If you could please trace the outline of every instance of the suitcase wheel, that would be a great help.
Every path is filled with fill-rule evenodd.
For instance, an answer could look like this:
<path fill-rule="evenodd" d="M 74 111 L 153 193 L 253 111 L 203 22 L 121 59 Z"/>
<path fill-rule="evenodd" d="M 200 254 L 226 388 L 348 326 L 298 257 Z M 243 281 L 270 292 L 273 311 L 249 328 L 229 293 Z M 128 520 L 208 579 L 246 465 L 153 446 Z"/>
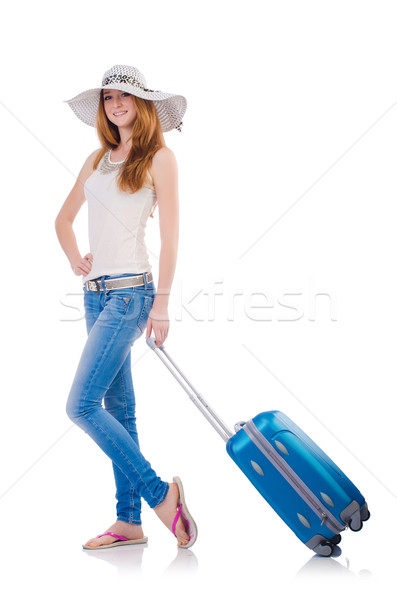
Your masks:
<path fill-rule="evenodd" d="M 369 519 L 370 515 L 366 501 L 360 511 L 360 516 L 362 521 L 365 521 Z"/>
<path fill-rule="evenodd" d="M 329 540 L 329 542 L 335 545 L 337 545 L 341 542 L 342 538 L 340 534 L 338 534 Z"/>
<path fill-rule="evenodd" d="M 370 517 L 370 513 L 371 512 L 367 511 L 367 516 L 365 518 L 361 517 L 362 521 L 367 521 Z"/>
<path fill-rule="evenodd" d="M 354 528 L 352 525 L 352 521 L 350 520 L 348 524 L 349 528 L 354 532 L 357 532 L 361 530 L 363 526 L 363 522 L 361 520 L 360 522 L 360 526 L 358 528 Z"/>
<path fill-rule="evenodd" d="M 317 554 L 318 554 L 324 557 L 329 557 L 333 554 L 335 549 L 335 545 L 331 542 L 330 541 L 326 541 L 317 546 L 315 550 Z"/>

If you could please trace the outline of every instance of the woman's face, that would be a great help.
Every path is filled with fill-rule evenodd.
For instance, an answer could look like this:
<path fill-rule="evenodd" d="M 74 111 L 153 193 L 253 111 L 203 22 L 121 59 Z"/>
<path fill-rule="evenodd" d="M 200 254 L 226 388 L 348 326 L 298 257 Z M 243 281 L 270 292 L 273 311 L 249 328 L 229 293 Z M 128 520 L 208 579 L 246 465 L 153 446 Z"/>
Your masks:
<path fill-rule="evenodd" d="M 108 89 L 102 90 L 105 112 L 108 119 L 117 126 L 126 127 L 132 126 L 137 116 L 137 112 L 133 102 L 133 95 L 120 90 Z"/>

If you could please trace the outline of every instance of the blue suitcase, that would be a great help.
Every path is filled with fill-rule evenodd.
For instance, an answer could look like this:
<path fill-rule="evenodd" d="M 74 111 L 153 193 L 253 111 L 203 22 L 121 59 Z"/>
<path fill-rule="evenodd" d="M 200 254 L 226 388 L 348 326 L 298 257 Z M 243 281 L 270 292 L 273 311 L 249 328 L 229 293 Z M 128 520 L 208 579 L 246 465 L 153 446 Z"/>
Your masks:
<path fill-rule="evenodd" d="M 146 342 L 156 353 L 185 390 L 193 402 L 226 442 L 226 451 L 263 497 L 305 545 L 319 555 L 330 557 L 341 540 L 340 533 L 348 527 L 353 531 L 359 531 L 370 515 L 365 499 L 360 492 L 331 459 L 292 421 L 280 411 L 262 412 L 249 421 L 236 423 L 234 435 L 193 386 L 167 353 L 163 345 L 156 347 L 154 337 L 147 337 Z"/>

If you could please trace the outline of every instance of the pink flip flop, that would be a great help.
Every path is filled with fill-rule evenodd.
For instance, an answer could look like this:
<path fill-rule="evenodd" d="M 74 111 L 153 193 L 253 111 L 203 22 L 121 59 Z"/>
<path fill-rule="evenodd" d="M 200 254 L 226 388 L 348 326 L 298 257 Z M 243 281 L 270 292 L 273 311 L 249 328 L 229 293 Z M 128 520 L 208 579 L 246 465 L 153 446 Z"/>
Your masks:
<path fill-rule="evenodd" d="M 99 538 L 108 534 L 117 538 L 122 541 L 115 541 L 109 544 L 97 546 L 85 545 L 81 546 L 85 549 L 96 550 L 110 548 L 117 546 L 125 545 L 129 545 L 144 544 L 149 540 L 146 536 L 142 538 L 132 540 L 120 535 L 114 533 L 110 531 L 95 537 Z"/>
<path fill-rule="evenodd" d="M 198 532 L 196 523 L 188 510 L 185 499 L 183 487 L 181 479 L 177 476 L 175 476 L 172 481 L 178 485 L 180 497 L 180 503 L 178 507 L 176 515 L 173 522 L 172 529 L 173 534 L 177 537 L 175 533 L 176 524 L 179 518 L 180 517 L 185 528 L 186 532 L 189 537 L 189 540 L 187 544 L 178 546 L 178 548 L 182 548 L 186 549 L 191 547 L 196 541 Z"/>

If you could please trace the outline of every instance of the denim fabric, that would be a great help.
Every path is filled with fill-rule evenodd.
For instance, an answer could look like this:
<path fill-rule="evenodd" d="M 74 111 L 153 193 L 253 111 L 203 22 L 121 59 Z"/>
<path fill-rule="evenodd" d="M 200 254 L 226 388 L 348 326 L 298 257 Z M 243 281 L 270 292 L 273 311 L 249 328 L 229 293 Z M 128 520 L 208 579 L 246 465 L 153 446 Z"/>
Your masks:
<path fill-rule="evenodd" d="M 84 305 L 88 337 L 81 356 L 67 401 L 66 410 L 68 417 L 91 437 L 112 461 L 116 487 L 116 504 L 117 519 L 136 524 L 141 524 L 141 496 L 153 508 L 165 500 L 170 484 L 161 480 L 140 451 L 135 416 L 135 397 L 131 371 L 131 346 L 145 332 L 148 317 L 156 295 L 156 289 L 153 281 L 148 283 L 145 273 L 145 283 L 141 286 L 98 292 L 84 290 Z M 104 280 L 117 277 L 105 276 L 100 278 L 104 288 Z M 116 278 L 135 274 L 126 273 Z"/>

